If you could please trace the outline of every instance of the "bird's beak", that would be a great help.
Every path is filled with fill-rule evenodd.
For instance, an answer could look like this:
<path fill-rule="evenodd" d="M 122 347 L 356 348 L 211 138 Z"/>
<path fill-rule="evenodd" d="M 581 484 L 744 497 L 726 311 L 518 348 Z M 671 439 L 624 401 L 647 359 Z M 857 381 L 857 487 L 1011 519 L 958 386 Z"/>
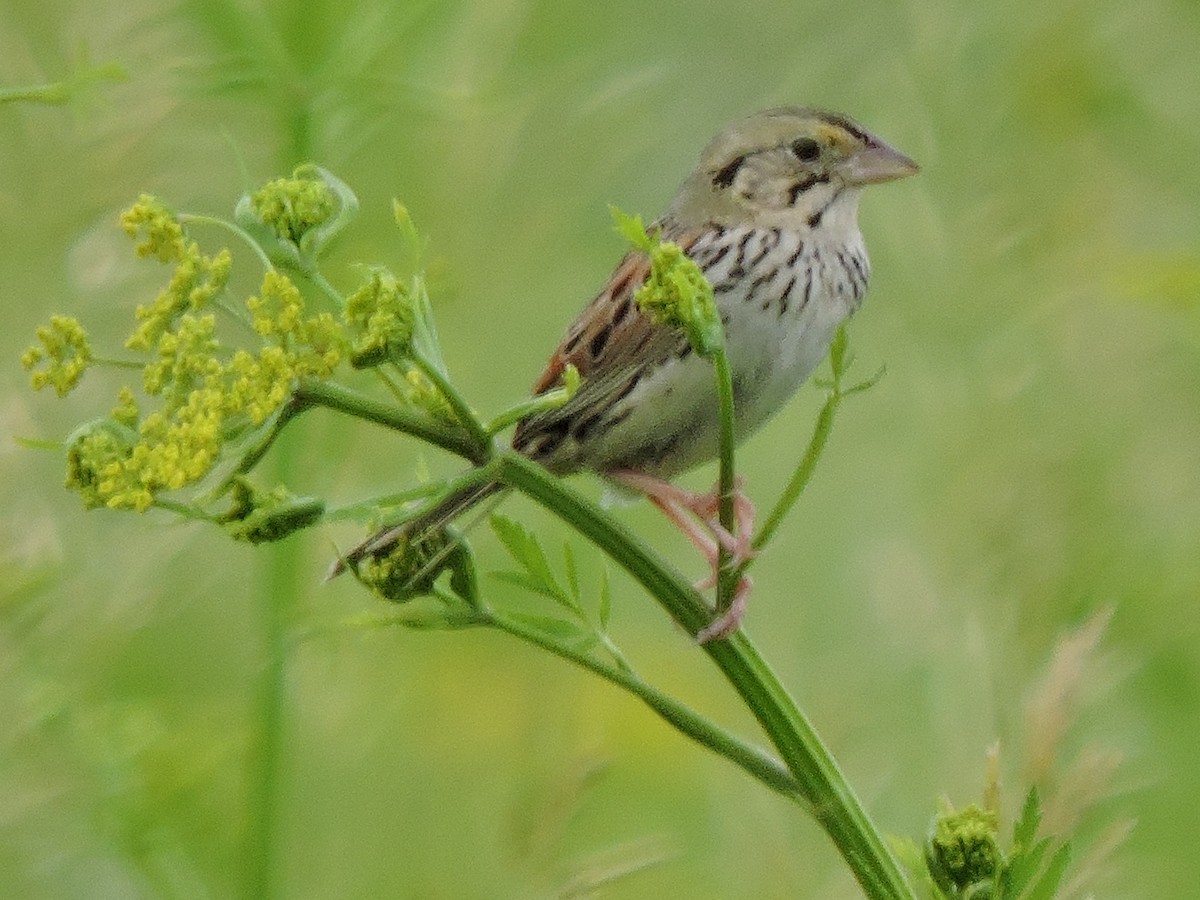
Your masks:
<path fill-rule="evenodd" d="M 919 171 L 919 165 L 904 154 L 883 142 L 876 139 L 869 144 L 851 155 L 838 166 L 841 176 L 848 185 L 855 186 L 885 182 L 913 175 Z"/>

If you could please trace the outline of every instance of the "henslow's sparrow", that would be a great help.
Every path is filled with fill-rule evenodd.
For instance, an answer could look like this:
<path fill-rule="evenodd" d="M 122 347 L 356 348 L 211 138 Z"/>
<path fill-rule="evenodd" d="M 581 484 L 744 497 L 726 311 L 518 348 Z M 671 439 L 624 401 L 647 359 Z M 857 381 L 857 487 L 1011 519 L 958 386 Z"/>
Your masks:
<path fill-rule="evenodd" d="M 700 266 L 711 283 L 724 326 L 734 394 L 736 437 L 741 441 L 776 413 L 824 358 L 838 326 L 859 308 L 868 285 L 869 263 L 856 215 L 862 187 L 915 174 L 918 165 L 844 116 L 809 108 L 768 109 L 731 124 L 714 138 L 656 226 L 663 240 L 675 242 Z M 559 386 L 567 365 L 575 365 L 584 381 L 565 405 L 529 416 L 518 424 L 512 446 L 559 475 L 590 470 L 642 491 L 680 524 L 686 525 L 686 511 L 697 513 L 723 542 L 732 540 L 717 527 L 715 498 L 674 489 L 664 480 L 716 456 L 718 448 L 718 407 L 712 365 L 696 355 L 682 332 L 656 323 L 640 310 L 633 296 L 648 274 L 649 258 L 638 250 L 625 255 L 603 288 L 571 326 L 533 389 L 538 394 Z M 412 529 L 455 517 L 498 488 L 484 485 L 451 497 L 426 516 L 373 536 L 345 557 L 340 568 L 387 552 Z M 745 590 L 732 608 L 700 636 L 702 640 L 725 636 L 738 626 Z M 689 536 L 715 556 L 715 545 L 692 529 Z"/>

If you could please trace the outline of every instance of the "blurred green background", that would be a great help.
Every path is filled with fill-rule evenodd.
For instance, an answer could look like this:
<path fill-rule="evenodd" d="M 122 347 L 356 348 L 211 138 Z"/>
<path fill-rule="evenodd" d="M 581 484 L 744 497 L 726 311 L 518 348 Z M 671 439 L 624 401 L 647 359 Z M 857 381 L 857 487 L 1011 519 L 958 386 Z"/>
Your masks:
<path fill-rule="evenodd" d="M 61 457 L 18 447 L 13 436 L 55 438 L 109 407 L 117 381 L 95 376 L 67 401 L 30 393 L 16 360 L 40 320 L 66 310 L 115 347 L 134 305 L 152 296 L 163 272 L 134 261 L 115 214 L 144 190 L 186 210 L 226 214 L 246 183 L 263 181 L 310 158 L 334 170 L 359 192 L 364 214 L 326 271 L 343 289 L 355 283 L 351 263 L 395 258 L 389 199 L 402 198 L 431 242 L 438 322 L 452 372 L 475 406 L 491 413 L 523 395 L 564 328 L 622 251 L 605 204 L 652 216 L 664 207 L 705 141 L 728 120 L 763 106 L 801 101 L 846 111 L 924 164 L 919 178 L 869 191 L 861 214 L 876 276 L 851 335 L 863 376 L 886 362 L 882 385 L 847 404 L 811 489 L 758 569 L 747 629 L 809 714 L 885 831 L 920 837 L 941 794 L 963 804 L 980 795 L 986 747 L 1000 740 L 1008 810 L 1037 771 L 1078 848 L 1076 896 L 1176 898 L 1196 896 L 1200 659 L 1200 4 L 1165 0 L 979 4 L 756 0 L 735 4 L 491 0 L 472 2 L 0 2 L 0 87 L 58 81 L 90 61 L 120 63 L 128 80 L 94 85 L 66 107 L 0 104 L 0 498 L 0 895 L 8 897 L 222 897 L 246 894 L 264 857 L 274 897 L 553 897 L 594 874 L 663 861 L 602 891 L 603 897 L 852 898 L 857 890 L 821 831 L 799 812 L 721 760 L 693 747 L 627 695 L 499 635 L 362 629 L 345 622 L 377 607 L 353 582 L 319 584 L 334 541 L 350 542 L 354 531 L 327 529 L 258 551 L 158 514 L 85 513 L 62 487 Z M 381 431 L 314 413 L 280 448 L 293 487 L 345 501 L 411 484 L 420 466 L 450 473 L 455 463 Z M 616 637 L 645 677 L 758 741 L 754 725 L 700 653 L 625 579 L 614 572 Z M 771 501 L 806 442 L 821 392 L 809 388 L 740 455 L 754 498 Z M 285 611 L 289 627 L 269 842 L 252 826 L 263 795 L 259 747 L 271 608 Z M 699 576 L 701 565 L 644 503 L 620 514 Z M 1108 632 L 1076 672 L 1055 641 L 1110 608 Z M 526 504 L 506 505 L 554 542 L 561 530 Z M 484 570 L 506 565 L 492 538 L 477 540 Z M 577 545 L 593 583 L 603 563 Z M 489 595 L 503 604 L 509 587 L 488 580 Z"/>

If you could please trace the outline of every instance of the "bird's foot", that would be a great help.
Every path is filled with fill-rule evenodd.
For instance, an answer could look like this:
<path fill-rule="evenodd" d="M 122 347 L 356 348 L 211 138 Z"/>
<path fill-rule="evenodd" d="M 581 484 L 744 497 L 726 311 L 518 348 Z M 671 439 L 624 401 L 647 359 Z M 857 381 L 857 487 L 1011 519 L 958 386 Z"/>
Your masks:
<path fill-rule="evenodd" d="M 730 531 L 721 524 L 719 515 L 721 495 L 718 486 L 709 492 L 702 493 L 675 486 L 661 479 L 632 470 L 619 470 L 607 474 L 623 485 L 646 495 L 701 553 L 712 568 L 712 574 L 695 586 L 702 590 L 715 586 L 720 578 L 722 549 L 728 554 L 726 565 L 738 568 L 757 555 L 751 544 L 755 514 L 754 506 L 742 490 L 743 479 L 737 480 L 733 497 L 734 513 L 734 531 Z M 738 582 L 728 608 L 721 612 L 716 620 L 697 635 L 697 640 L 702 643 L 727 637 L 737 630 L 744 615 L 751 586 L 751 580 L 744 576 Z"/>

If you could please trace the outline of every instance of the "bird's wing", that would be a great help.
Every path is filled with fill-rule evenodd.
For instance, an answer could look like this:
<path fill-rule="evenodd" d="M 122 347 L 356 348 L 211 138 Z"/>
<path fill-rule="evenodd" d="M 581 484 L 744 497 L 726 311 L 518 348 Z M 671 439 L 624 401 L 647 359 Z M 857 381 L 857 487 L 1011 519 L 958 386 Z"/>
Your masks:
<path fill-rule="evenodd" d="M 625 392 L 630 391 L 641 374 L 686 351 L 687 337 L 678 329 L 656 323 L 637 305 L 634 296 L 649 274 L 650 260 L 643 252 L 633 250 L 621 260 L 603 288 L 575 320 L 532 389 L 537 396 L 561 385 L 566 366 L 573 365 L 584 379 L 577 393 L 563 406 L 529 416 L 518 425 L 512 445 L 536 458 L 543 454 L 541 444 L 556 445 L 571 427 L 584 423 L 591 414 L 608 409 Z M 662 225 L 662 240 L 674 241 L 687 251 L 700 235 L 701 229 L 682 229 L 668 222 Z"/>

